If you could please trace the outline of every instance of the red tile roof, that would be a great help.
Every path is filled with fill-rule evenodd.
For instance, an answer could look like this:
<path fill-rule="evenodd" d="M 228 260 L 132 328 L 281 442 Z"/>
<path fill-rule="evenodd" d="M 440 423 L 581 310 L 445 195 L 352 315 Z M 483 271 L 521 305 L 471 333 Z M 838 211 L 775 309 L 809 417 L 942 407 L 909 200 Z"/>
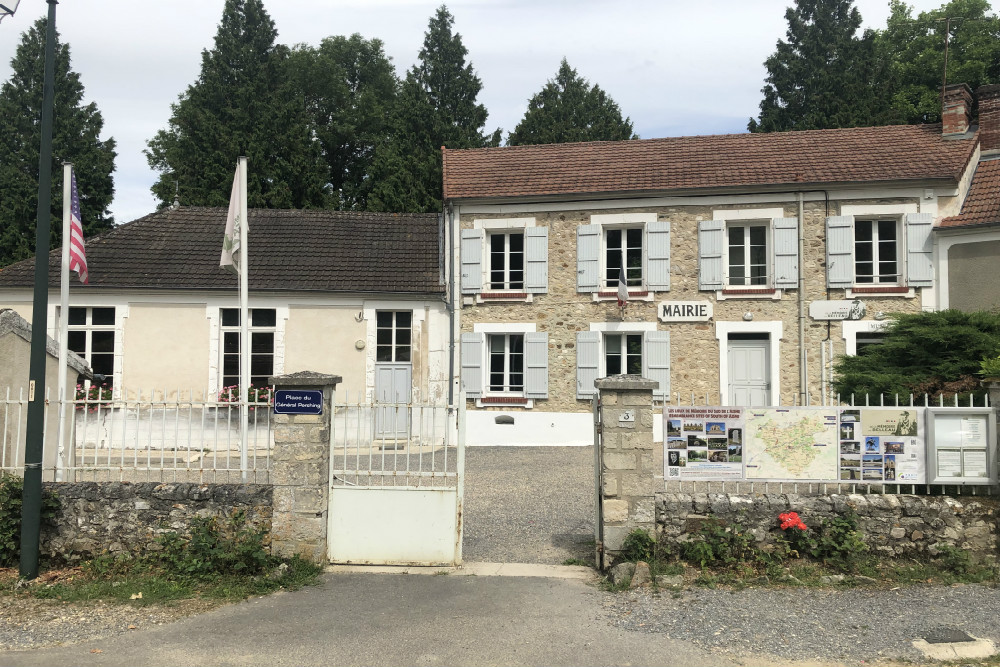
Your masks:
<path fill-rule="evenodd" d="M 976 146 L 975 134 L 963 139 L 942 139 L 940 124 L 839 129 L 759 134 L 736 134 L 667 138 L 629 141 L 574 143 L 444 151 L 444 198 L 451 199 L 511 198 L 597 193 L 618 193 L 830 183 L 943 179 L 958 181 Z"/>
<path fill-rule="evenodd" d="M 959 215 L 946 218 L 941 222 L 940 227 L 955 227 L 982 224 L 1000 224 L 1000 160 L 987 160 L 978 164 L 969 190 Z"/>

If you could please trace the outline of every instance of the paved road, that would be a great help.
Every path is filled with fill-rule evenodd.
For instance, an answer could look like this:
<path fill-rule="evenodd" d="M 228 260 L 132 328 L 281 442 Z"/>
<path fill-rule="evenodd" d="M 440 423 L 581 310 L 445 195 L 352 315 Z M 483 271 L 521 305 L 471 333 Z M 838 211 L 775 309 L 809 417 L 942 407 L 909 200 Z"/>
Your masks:
<path fill-rule="evenodd" d="M 685 667 L 738 665 L 680 640 L 613 627 L 604 608 L 604 594 L 591 584 L 573 580 L 514 577 L 393 575 L 379 574 L 326 574 L 318 587 L 256 599 L 167 625 L 97 641 L 56 648 L 0 654 L 0 663 L 9 667 L 26 666 L 90 665 L 133 667 L 148 665 L 254 665 L 282 667 L 286 665 L 676 665 Z"/>
<path fill-rule="evenodd" d="M 486 562 L 560 564 L 569 559 L 593 560 L 594 540 L 593 447 L 471 447 L 466 450 L 466 474 L 463 555 L 465 561 Z"/>

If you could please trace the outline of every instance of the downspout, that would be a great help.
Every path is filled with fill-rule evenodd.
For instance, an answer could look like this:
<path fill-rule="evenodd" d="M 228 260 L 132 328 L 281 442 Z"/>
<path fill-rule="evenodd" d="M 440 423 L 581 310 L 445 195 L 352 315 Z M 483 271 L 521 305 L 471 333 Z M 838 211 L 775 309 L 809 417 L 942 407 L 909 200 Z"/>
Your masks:
<path fill-rule="evenodd" d="M 448 406 L 454 406 L 455 376 L 455 289 L 454 254 L 453 240 L 454 209 L 450 201 L 447 205 L 446 227 L 447 267 L 447 275 L 448 292 L 446 297 L 449 319 L 449 362 L 448 393 Z"/>
<path fill-rule="evenodd" d="M 800 373 L 800 399 L 798 404 L 804 406 L 810 404 L 808 385 L 807 352 L 805 342 L 805 285 L 804 262 L 805 258 L 804 227 L 804 199 L 803 192 L 799 191 L 798 196 L 798 254 L 799 258 L 798 265 L 798 333 Z"/>

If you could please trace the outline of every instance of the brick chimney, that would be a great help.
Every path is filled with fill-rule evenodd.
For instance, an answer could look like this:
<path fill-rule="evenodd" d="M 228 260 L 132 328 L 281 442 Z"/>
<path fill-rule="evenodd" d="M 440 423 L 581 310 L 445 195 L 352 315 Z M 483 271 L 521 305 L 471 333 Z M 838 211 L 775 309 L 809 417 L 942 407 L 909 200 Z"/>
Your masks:
<path fill-rule="evenodd" d="M 972 104 L 973 100 L 971 90 L 966 83 L 947 85 L 944 92 L 942 112 L 942 133 L 944 137 L 965 135 L 969 128 Z"/>
<path fill-rule="evenodd" d="M 1000 84 L 992 84 L 979 87 L 976 92 L 979 106 L 979 123 L 980 145 L 983 151 L 1000 149 Z"/>

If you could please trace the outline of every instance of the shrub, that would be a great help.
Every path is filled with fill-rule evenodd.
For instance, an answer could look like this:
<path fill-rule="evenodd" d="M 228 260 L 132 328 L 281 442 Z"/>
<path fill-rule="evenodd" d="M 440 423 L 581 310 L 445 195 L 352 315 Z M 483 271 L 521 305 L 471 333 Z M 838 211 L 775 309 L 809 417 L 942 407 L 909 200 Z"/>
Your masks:
<path fill-rule="evenodd" d="M 758 563 L 766 560 L 766 555 L 759 549 L 753 536 L 745 530 L 744 526 L 738 522 L 728 527 L 719 522 L 707 522 L 700 529 L 694 538 L 681 544 L 681 556 L 685 561 L 703 568 L 712 565 L 732 566 L 744 563 Z"/>
<path fill-rule="evenodd" d="M 656 548 L 656 543 L 646 530 L 637 529 L 630 532 L 623 540 L 620 555 L 621 560 L 629 562 L 636 562 L 643 561 L 648 563 L 654 560 Z"/>
<path fill-rule="evenodd" d="M 0 473 L 0 566 L 7 567 L 15 565 L 19 561 L 20 551 L 23 488 L 23 478 L 6 473 Z M 57 497 L 50 493 L 43 493 L 42 498 L 41 518 L 43 522 L 49 522 L 53 520 L 59 505 Z"/>
<path fill-rule="evenodd" d="M 161 548 L 157 558 L 171 572 L 179 576 L 202 580 L 223 575 L 246 575 L 251 576 L 261 574 L 279 561 L 268 554 L 264 546 L 265 529 L 256 529 L 247 525 L 245 513 L 238 511 L 224 521 L 216 517 L 197 517 L 191 520 L 190 538 L 186 539 L 173 532 L 162 535 L 157 540 Z"/>

